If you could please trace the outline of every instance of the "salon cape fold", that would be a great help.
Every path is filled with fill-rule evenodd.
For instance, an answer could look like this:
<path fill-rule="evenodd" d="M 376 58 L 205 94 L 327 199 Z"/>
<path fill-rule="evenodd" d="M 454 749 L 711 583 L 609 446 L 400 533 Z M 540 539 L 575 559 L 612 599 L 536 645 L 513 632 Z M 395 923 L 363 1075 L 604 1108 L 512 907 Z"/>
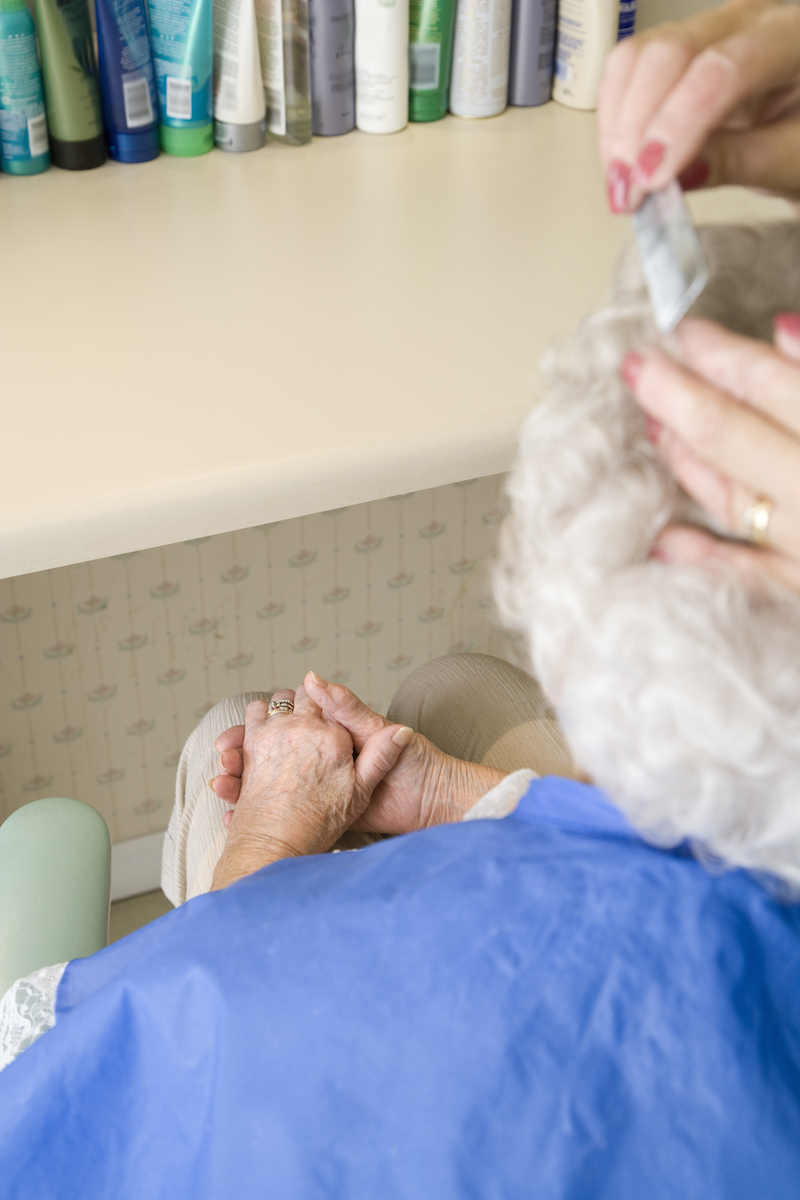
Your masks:
<path fill-rule="evenodd" d="M 303 1197 L 462 1200 L 468 1196 L 551 1200 L 797 1200 L 800 1160 L 800 914 L 743 873 L 709 874 L 683 851 L 667 852 L 644 845 L 594 788 L 554 778 L 534 781 L 513 816 L 434 828 L 352 852 L 276 863 L 221 892 L 202 896 L 90 958 L 69 964 L 58 992 L 56 1025 L 0 1075 L 0 1172 L 5 1200 L 101 1200 Z"/>

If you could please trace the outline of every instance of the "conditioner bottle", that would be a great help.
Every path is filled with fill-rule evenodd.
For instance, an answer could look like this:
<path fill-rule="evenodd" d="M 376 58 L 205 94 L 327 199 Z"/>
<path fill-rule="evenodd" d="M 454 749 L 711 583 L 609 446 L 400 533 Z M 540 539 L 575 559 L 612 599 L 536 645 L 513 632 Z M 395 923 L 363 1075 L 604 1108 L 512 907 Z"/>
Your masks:
<path fill-rule="evenodd" d="M 396 132 L 404 128 L 408 123 L 409 83 L 408 53 L 409 39 L 409 0 L 356 0 L 355 66 L 356 80 L 356 122 L 358 129 L 369 133 L 384 134 Z"/>
<path fill-rule="evenodd" d="M 150 42 L 146 0 L 96 0 L 99 75 L 103 102 L 106 142 L 110 156 L 117 161 L 135 163 L 151 160 L 159 155 L 158 98 Z"/>
<path fill-rule="evenodd" d="M 512 12 L 509 72 L 509 87 L 508 104 L 514 106 L 536 106 L 546 103 L 551 97 L 556 24 L 556 0 L 513 0 Z"/>
<path fill-rule="evenodd" d="M 65 169 L 81 170 L 99 167 L 106 159 L 101 99 L 94 45 L 87 0 L 36 0 L 35 8 L 52 162 Z"/>
<path fill-rule="evenodd" d="M 213 147 L 213 17 L 212 0 L 149 0 L 148 6 L 151 26 L 151 39 L 159 98 L 161 147 L 165 152 L 176 156 L 189 157 L 209 152 Z"/>
<path fill-rule="evenodd" d="M 354 0 L 309 0 L 309 13 L 313 134 L 333 137 L 349 132 L 355 127 L 354 12 Z"/>
<path fill-rule="evenodd" d="M 507 105 L 510 31 L 511 17 L 511 0 L 459 0 L 456 21 L 452 77 L 449 102 L 450 111 L 459 116 L 472 118 L 489 117 L 501 113 Z"/>
<path fill-rule="evenodd" d="M 10 174 L 27 175 L 38 173 L 50 167 L 50 160 L 45 110 L 33 19 L 24 0 L 0 0 L 0 169 Z"/>
<path fill-rule="evenodd" d="M 616 41 L 631 35 L 634 30 L 637 0 L 578 0 L 559 0 L 558 21 L 553 98 L 565 105 L 578 109 L 591 110 L 596 108 L 598 93 L 607 54 Z"/>
<path fill-rule="evenodd" d="M 254 0 L 214 0 L 213 17 L 214 53 L 214 141 L 218 148 L 233 152 L 245 152 L 259 149 L 264 145 L 266 111 L 254 4 Z"/>
<path fill-rule="evenodd" d="M 412 121 L 429 121 L 441 119 L 447 113 L 456 7 L 456 0 L 410 0 L 409 87 L 409 116 Z"/>

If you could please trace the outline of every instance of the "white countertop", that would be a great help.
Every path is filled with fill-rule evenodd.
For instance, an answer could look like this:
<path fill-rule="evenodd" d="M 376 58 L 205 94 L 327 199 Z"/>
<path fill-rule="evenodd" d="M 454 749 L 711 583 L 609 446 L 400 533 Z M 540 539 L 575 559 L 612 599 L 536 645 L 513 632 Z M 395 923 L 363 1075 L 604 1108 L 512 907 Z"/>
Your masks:
<path fill-rule="evenodd" d="M 505 470 L 512 463 L 517 429 L 528 404 L 526 385 L 548 340 L 567 329 L 601 296 L 629 222 L 608 215 L 595 148 L 594 117 L 550 105 L 476 123 L 450 118 L 384 138 L 360 134 L 242 155 L 220 153 L 184 160 L 163 156 L 151 164 L 0 179 L 0 328 L 2 343 L 0 458 L 0 578 L 286 518 Z M 694 199 L 695 213 L 710 220 L 781 216 L 788 210 L 782 203 L 730 189 Z"/>

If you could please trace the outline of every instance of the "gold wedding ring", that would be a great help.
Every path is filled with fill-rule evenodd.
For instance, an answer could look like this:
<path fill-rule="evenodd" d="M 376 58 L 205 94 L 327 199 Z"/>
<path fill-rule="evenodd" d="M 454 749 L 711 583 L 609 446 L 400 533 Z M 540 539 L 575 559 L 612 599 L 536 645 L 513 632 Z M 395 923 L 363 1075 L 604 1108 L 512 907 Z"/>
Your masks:
<path fill-rule="evenodd" d="M 294 711 L 294 703 L 290 700 L 282 699 L 280 700 L 271 700 L 268 706 L 268 711 L 267 716 L 268 718 L 277 714 L 292 714 Z"/>
<path fill-rule="evenodd" d="M 750 541 L 759 546 L 767 546 L 769 542 L 769 528 L 772 515 L 775 506 L 773 501 L 765 495 L 758 495 L 747 505 L 742 518 L 746 535 Z"/>

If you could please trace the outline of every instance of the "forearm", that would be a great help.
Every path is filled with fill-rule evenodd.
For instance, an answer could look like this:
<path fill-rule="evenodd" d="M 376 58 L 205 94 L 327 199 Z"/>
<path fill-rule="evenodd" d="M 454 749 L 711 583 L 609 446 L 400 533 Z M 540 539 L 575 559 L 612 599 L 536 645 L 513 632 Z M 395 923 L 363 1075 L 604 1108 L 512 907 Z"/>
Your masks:
<path fill-rule="evenodd" d="M 215 868 L 211 890 L 218 890 L 272 863 L 282 859 L 324 852 L 336 841 L 338 827 L 331 830 L 327 822 L 318 813 L 316 818 L 295 798 L 275 798 L 267 805 L 257 797 L 242 797 L 239 802 L 227 836 L 225 848 Z"/>
<path fill-rule="evenodd" d="M 469 809 L 484 795 L 501 781 L 508 773 L 478 764 L 468 762 L 443 754 L 440 770 L 429 788 L 425 808 L 422 814 L 424 825 L 451 823 L 459 822 Z"/>
<path fill-rule="evenodd" d="M 211 891 L 219 890 L 275 861 L 290 857 L 298 857 L 301 853 L 290 844 L 273 839 L 269 841 L 243 836 L 233 837 L 229 834 L 224 851 L 217 863 L 212 880 Z"/>

